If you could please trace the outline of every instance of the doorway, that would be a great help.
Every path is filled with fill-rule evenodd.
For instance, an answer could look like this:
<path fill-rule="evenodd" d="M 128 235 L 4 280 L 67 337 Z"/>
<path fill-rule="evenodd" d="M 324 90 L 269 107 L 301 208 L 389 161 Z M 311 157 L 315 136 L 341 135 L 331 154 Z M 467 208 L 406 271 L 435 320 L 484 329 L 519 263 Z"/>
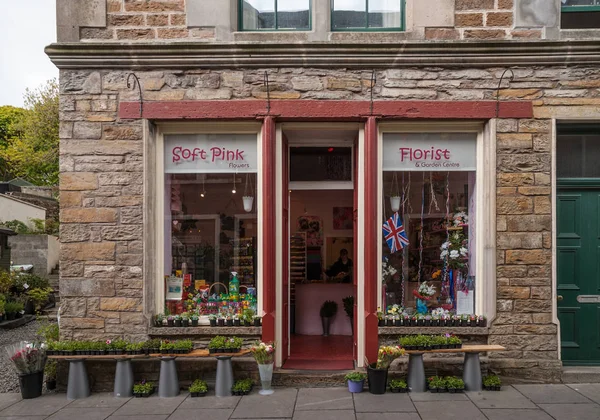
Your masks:
<path fill-rule="evenodd" d="M 357 136 L 357 130 L 286 130 L 283 137 L 287 143 L 284 170 L 286 181 L 284 213 L 288 215 L 285 228 L 289 238 L 284 273 L 284 292 L 288 291 L 289 316 L 288 329 L 289 344 L 283 355 L 283 369 L 306 370 L 346 370 L 354 368 L 355 352 L 354 320 L 355 316 L 356 276 L 355 255 L 356 214 L 354 146 Z M 320 315 L 333 315 L 324 318 Z"/>

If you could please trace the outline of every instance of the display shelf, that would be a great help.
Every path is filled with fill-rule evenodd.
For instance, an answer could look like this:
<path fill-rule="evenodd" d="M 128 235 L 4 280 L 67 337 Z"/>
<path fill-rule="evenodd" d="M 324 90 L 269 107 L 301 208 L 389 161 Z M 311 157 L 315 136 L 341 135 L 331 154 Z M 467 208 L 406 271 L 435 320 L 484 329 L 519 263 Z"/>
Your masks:
<path fill-rule="evenodd" d="M 307 257 L 306 236 L 306 232 L 298 232 L 290 236 L 290 277 L 289 281 L 290 285 L 290 304 L 295 305 L 295 285 L 298 283 L 302 283 L 306 281 L 307 273 Z"/>

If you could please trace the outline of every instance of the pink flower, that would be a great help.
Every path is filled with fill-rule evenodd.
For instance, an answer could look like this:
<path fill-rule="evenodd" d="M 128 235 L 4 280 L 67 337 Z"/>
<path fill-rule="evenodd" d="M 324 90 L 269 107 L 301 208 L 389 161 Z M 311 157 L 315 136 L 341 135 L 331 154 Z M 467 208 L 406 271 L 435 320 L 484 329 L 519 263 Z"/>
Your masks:
<path fill-rule="evenodd" d="M 107 341 L 106 339 L 106 344 L 109 345 L 111 344 L 111 340 L 109 338 Z"/>

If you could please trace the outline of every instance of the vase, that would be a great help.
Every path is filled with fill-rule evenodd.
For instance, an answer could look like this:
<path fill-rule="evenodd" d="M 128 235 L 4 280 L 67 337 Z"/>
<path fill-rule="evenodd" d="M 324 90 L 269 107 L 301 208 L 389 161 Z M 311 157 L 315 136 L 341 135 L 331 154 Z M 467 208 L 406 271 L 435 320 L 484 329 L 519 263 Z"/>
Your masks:
<path fill-rule="evenodd" d="M 43 371 L 27 374 L 20 374 L 19 377 L 20 388 L 23 399 L 28 399 L 40 397 L 42 393 L 43 383 Z"/>
<path fill-rule="evenodd" d="M 260 395 L 270 395 L 275 392 L 271 389 L 272 376 L 273 372 L 273 363 L 268 364 L 258 364 L 259 372 L 261 381 L 261 385 L 262 389 L 259 392 Z"/>
<path fill-rule="evenodd" d="M 372 394 L 384 394 L 386 391 L 387 383 L 388 369 L 377 369 L 369 365 L 367 368 L 369 391 Z"/>
<path fill-rule="evenodd" d="M 399 196 L 391 196 L 390 199 L 391 210 L 394 212 L 395 212 L 399 211 L 400 205 L 400 201 L 401 197 Z"/>
<path fill-rule="evenodd" d="M 243 199 L 243 206 L 245 211 L 249 213 L 250 212 L 252 211 L 253 207 L 253 203 L 254 197 L 252 196 L 244 196 Z"/>
<path fill-rule="evenodd" d="M 427 314 L 428 310 L 427 308 L 427 304 L 422 300 L 421 299 L 417 299 L 417 312 L 420 314 Z"/>
<path fill-rule="evenodd" d="M 329 336 L 329 332 L 330 328 L 331 317 L 321 317 L 322 323 L 323 332 L 323 336 Z"/>
<path fill-rule="evenodd" d="M 362 392 L 364 384 L 364 380 L 358 381 L 353 381 L 349 380 L 348 383 L 348 388 L 349 392 L 354 393 L 358 393 Z"/>

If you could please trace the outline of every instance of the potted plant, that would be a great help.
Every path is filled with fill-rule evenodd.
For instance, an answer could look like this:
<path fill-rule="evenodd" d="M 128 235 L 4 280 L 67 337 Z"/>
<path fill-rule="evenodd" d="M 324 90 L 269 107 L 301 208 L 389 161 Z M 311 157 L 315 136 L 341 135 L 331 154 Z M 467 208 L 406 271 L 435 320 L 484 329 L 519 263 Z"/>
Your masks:
<path fill-rule="evenodd" d="M 187 312 L 185 312 L 181 314 L 181 326 L 184 327 L 189 327 L 189 316 Z"/>
<path fill-rule="evenodd" d="M 353 335 L 354 327 L 353 323 L 354 309 L 354 296 L 348 296 L 342 299 L 344 310 L 350 321 L 351 331 Z"/>
<path fill-rule="evenodd" d="M 393 360 L 405 354 L 405 350 L 398 346 L 383 346 L 379 348 L 377 362 L 367 366 L 369 392 L 373 394 L 384 394 L 387 387 L 387 377 L 389 368 Z"/>
<path fill-rule="evenodd" d="M 491 391 L 500 391 L 501 389 L 501 382 L 500 378 L 496 375 L 489 375 L 483 378 L 483 383 L 484 389 Z"/>
<path fill-rule="evenodd" d="M 398 380 L 394 380 L 390 381 L 389 385 L 391 393 L 406 393 L 408 389 L 406 381 L 399 379 Z"/>
<path fill-rule="evenodd" d="M 114 348 L 115 354 L 124 354 L 127 346 L 128 345 L 127 341 L 120 339 L 116 339 L 118 340 L 113 340 L 111 346 L 113 350 Z"/>
<path fill-rule="evenodd" d="M 6 299 L 4 295 L 2 294 L 0 294 L 0 322 L 3 322 L 5 317 L 4 312 L 5 314 L 5 309 Z"/>
<path fill-rule="evenodd" d="M 388 314 L 389 315 L 385 315 L 385 326 L 388 327 L 393 327 L 394 325 L 394 320 L 393 316 Z"/>
<path fill-rule="evenodd" d="M 385 326 L 385 323 L 384 316 L 383 312 L 379 311 L 376 313 L 378 320 L 378 326 L 381 326 L 379 327 Z"/>
<path fill-rule="evenodd" d="M 16 344 L 7 345 L 6 350 L 18 373 L 21 393 L 23 399 L 27 399 L 39 397 L 42 392 L 45 365 L 47 357 L 45 347 L 42 343 L 22 341 Z"/>
<path fill-rule="evenodd" d="M 438 376 L 428 377 L 428 387 L 430 391 L 430 392 L 434 393 L 445 392 L 446 390 L 446 382 L 444 378 Z"/>
<path fill-rule="evenodd" d="M 459 378 L 454 376 L 450 376 L 445 379 L 448 392 L 452 393 L 456 393 L 464 391 L 465 385 L 463 380 Z"/>
<path fill-rule="evenodd" d="M 174 318 L 174 326 L 176 327 L 180 327 L 182 326 L 182 322 L 181 315 L 175 315 Z"/>
<path fill-rule="evenodd" d="M 337 303 L 333 301 L 327 300 L 322 305 L 320 309 L 320 314 L 322 322 L 323 336 L 328 336 L 330 327 L 331 319 L 333 317 L 336 315 L 338 307 Z"/>
<path fill-rule="evenodd" d="M 349 392 L 354 393 L 358 393 L 362 392 L 363 388 L 367 376 L 365 373 L 356 371 L 349 373 L 345 376 L 345 380 L 347 381 L 348 387 Z"/>
<path fill-rule="evenodd" d="M 163 326 L 164 316 L 163 314 L 156 314 L 154 318 L 154 326 L 157 327 L 161 327 Z"/>
<path fill-rule="evenodd" d="M 146 398 L 153 394 L 154 392 L 154 383 L 152 382 L 146 382 L 145 380 L 140 383 L 134 385 L 133 387 L 133 391 L 134 397 L 139 398 Z"/>
<path fill-rule="evenodd" d="M 53 360 L 51 360 L 46 363 L 44 371 L 45 376 L 46 380 L 46 387 L 48 390 L 52 390 L 56 389 L 57 362 Z"/>
<path fill-rule="evenodd" d="M 191 397 L 201 397 L 205 396 L 208 390 L 208 387 L 205 381 L 198 379 L 197 379 L 190 385 L 189 390 Z"/>
<path fill-rule="evenodd" d="M 239 353 L 243 344 L 243 339 L 234 336 L 234 337 L 227 338 L 224 343 L 224 346 L 225 352 L 230 353 Z"/>
<path fill-rule="evenodd" d="M 126 349 L 127 353 L 133 355 L 142 354 L 143 346 L 143 342 L 138 342 L 140 343 L 129 343 L 126 345 Z"/>
<path fill-rule="evenodd" d="M 169 341 L 170 340 L 163 340 L 165 341 L 161 341 L 160 349 L 160 353 L 163 354 L 173 354 L 174 347 L 174 343 Z"/>
<path fill-rule="evenodd" d="M 170 327 L 174 327 L 175 325 L 174 323 L 175 317 L 171 315 L 170 315 L 168 316 L 167 317 L 167 326 Z"/>
<path fill-rule="evenodd" d="M 253 318 L 254 325 L 255 327 L 259 327 L 261 326 L 261 322 L 262 318 L 261 316 L 255 315 Z"/>
<path fill-rule="evenodd" d="M 239 314 L 238 316 L 237 314 L 233 316 L 233 326 L 238 327 L 240 326 L 240 321 Z"/>
<path fill-rule="evenodd" d="M 173 348 L 176 354 L 186 354 L 192 351 L 193 347 L 193 343 L 190 339 L 187 339 L 183 340 L 176 340 L 173 344 Z"/>
<path fill-rule="evenodd" d="M 195 313 L 191 315 L 191 326 L 193 327 L 197 327 L 198 325 L 199 320 L 199 316 Z"/>
<path fill-rule="evenodd" d="M 208 344 L 209 354 L 221 353 L 226 339 L 224 336 L 215 336 L 210 340 Z"/>
<path fill-rule="evenodd" d="M 242 379 L 235 382 L 232 388 L 232 391 L 233 395 L 248 395 L 252 388 L 252 380 L 248 378 L 249 379 Z"/>
<path fill-rule="evenodd" d="M 160 353 L 160 347 L 161 343 L 160 339 L 151 339 L 144 342 L 142 347 L 146 355 Z"/>
<path fill-rule="evenodd" d="M 253 318 L 255 314 L 254 310 L 250 308 L 246 308 L 248 309 L 244 309 L 242 318 L 243 316 L 244 326 L 248 327 L 252 325 L 253 319 Z"/>
<path fill-rule="evenodd" d="M 462 341 L 458 337 L 453 335 L 449 335 L 447 339 L 447 342 L 449 347 L 447 348 L 461 348 L 462 346 Z"/>
<path fill-rule="evenodd" d="M 260 342 L 252 346 L 250 350 L 258 365 L 262 388 L 259 394 L 264 395 L 270 395 L 274 392 L 271 388 L 272 375 L 273 371 L 273 362 L 276 348 L 274 343 L 268 343 Z"/>
<path fill-rule="evenodd" d="M 219 315 L 217 319 L 217 325 L 220 327 L 224 327 L 225 325 L 225 318 L 221 315 Z"/>
<path fill-rule="evenodd" d="M 481 315 L 477 317 L 476 325 L 480 327 L 486 327 L 487 325 L 487 318 L 483 315 Z"/>

